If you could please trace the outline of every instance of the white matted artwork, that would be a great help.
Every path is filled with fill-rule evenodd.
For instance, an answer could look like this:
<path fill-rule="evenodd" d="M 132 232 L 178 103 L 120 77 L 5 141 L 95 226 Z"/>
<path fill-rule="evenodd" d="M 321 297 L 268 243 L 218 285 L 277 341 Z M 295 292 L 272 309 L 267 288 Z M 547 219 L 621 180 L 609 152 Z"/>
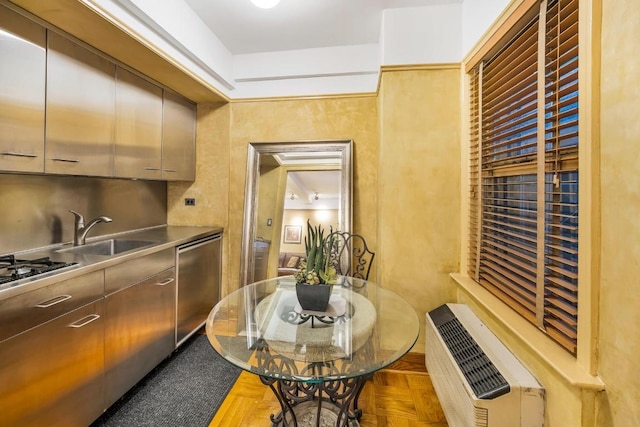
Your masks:
<path fill-rule="evenodd" d="M 295 244 L 297 243 L 301 243 L 301 239 L 302 225 L 285 225 L 284 228 L 283 243 L 291 243 Z"/>

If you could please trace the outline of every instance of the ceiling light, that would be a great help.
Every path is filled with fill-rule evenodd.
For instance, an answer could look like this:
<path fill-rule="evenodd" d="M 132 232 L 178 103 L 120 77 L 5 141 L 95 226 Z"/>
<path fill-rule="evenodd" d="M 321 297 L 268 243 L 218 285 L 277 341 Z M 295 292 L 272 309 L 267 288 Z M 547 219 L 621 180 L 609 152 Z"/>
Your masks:
<path fill-rule="evenodd" d="M 260 8 L 267 9 L 274 7 L 278 4 L 280 0 L 251 0 L 252 3 L 256 6 Z"/>

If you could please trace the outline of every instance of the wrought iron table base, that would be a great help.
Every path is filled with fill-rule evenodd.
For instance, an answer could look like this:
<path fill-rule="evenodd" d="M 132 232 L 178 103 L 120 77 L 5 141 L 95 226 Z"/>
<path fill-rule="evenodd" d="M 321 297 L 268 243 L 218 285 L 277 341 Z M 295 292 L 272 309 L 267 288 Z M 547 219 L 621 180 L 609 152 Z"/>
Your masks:
<path fill-rule="evenodd" d="M 366 375 L 347 379 L 330 381 L 304 382 L 289 380 L 278 380 L 273 378 L 260 376 L 262 383 L 269 386 L 278 400 L 281 410 L 278 414 L 272 414 L 270 418 L 273 426 L 292 427 L 327 427 L 331 426 L 342 427 L 352 427 L 359 426 L 359 422 L 362 412 L 358 407 L 358 399 L 365 383 L 373 375 Z"/>

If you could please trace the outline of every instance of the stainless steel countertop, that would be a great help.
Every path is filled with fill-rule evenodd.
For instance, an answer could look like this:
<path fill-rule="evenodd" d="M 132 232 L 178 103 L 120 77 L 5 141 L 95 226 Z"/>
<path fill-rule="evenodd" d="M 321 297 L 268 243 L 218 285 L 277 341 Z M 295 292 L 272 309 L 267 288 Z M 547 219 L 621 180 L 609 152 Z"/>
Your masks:
<path fill-rule="evenodd" d="M 0 301 L 23 293 L 32 291 L 52 284 L 116 265 L 125 261 L 148 255 L 198 239 L 223 232 L 222 227 L 170 226 L 160 226 L 86 239 L 87 244 L 103 240 L 111 239 L 144 240 L 156 242 L 152 245 L 110 256 L 77 254 L 69 252 L 56 252 L 73 246 L 69 243 L 15 253 L 16 257 L 32 258 L 30 259 L 49 256 L 53 261 L 76 262 L 77 265 L 59 270 L 5 284 L 0 285 Z"/>

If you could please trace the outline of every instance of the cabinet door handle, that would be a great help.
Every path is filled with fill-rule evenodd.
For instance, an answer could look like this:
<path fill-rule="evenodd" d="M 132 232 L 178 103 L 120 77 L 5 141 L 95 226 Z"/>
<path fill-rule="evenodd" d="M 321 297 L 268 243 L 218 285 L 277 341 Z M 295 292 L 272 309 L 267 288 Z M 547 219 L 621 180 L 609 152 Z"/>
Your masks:
<path fill-rule="evenodd" d="M 53 161 L 55 161 L 71 163 L 79 163 L 79 160 L 75 159 L 56 158 L 55 158 L 50 159 Z"/>
<path fill-rule="evenodd" d="M 96 314 L 90 314 L 66 326 L 73 328 L 79 328 L 83 327 L 92 322 L 100 318 L 100 315 Z"/>
<path fill-rule="evenodd" d="M 144 170 L 149 171 L 159 171 L 160 169 L 161 168 L 145 167 Z"/>
<path fill-rule="evenodd" d="M 164 172 L 169 172 L 174 173 L 177 171 L 173 169 L 163 169 Z"/>
<path fill-rule="evenodd" d="M 47 308 L 60 303 L 67 300 L 71 299 L 73 297 L 70 295 L 60 295 L 50 299 L 42 302 L 36 305 L 35 306 L 35 307 L 42 308 Z"/>
<path fill-rule="evenodd" d="M 156 285 L 158 286 L 164 286 L 168 284 L 173 282 L 176 279 L 172 278 L 168 278 L 160 282 L 157 282 Z"/>
<path fill-rule="evenodd" d="M 37 155 L 33 154 L 24 153 L 8 151 L 9 152 L 2 152 L 1 154 L 3 155 L 19 157 L 34 158 L 38 157 Z"/>

